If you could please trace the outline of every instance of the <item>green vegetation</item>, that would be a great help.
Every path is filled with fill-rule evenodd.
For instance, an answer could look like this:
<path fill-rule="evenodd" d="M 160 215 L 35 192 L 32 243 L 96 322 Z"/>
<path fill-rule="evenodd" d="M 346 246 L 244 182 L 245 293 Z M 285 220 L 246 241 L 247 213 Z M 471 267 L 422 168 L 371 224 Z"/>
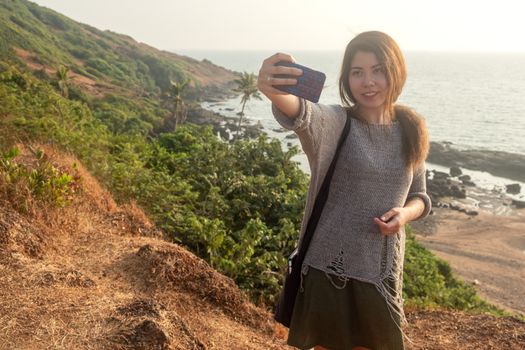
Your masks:
<path fill-rule="evenodd" d="M 64 66 L 61 66 L 57 69 L 56 76 L 58 80 L 57 84 L 60 90 L 62 96 L 66 98 L 70 97 L 69 96 L 69 89 L 68 85 L 69 79 L 68 75 L 69 73 L 69 68 L 68 68 Z"/>
<path fill-rule="evenodd" d="M 222 272 L 229 276 L 258 303 L 269 305 L 274 303 L 281 286 L 287 255 L 295 245 L 304 207 L 308 178 L 291 159 L 299 151 L 296 147 L 284 152 L 279 141 L 262 136 L 252 140 L 246 139 L 230 144 L 216 137 L 210 126 L 182 125 L 173 132 L 165 132 L 165 118 L 173 112 L 162 102 L 161 93 L 170 87 L 170 78 L 183 83 L 191 76 L 186 69 L 187 62 L 157 53 L 151 48 L 140 48 L 130 38 L 78 24 L 54 12 L 21 0 L 0 3 L 0 37 L 7 39 L 0 41 L 0 176 L 2 192 L 24 187 L 32 196 L 57 205 L 66 205 L 76 187 L 76 176 L 48 164 L 43 155 L 36 153 L 40 163 L 30 169 L 16 163 L 17 151 L 11 147 L 18 142 L 27 144 L 31 141 L 49 144 L 73 153 L 113 194 L 118 202 L 134 199 L 166 234 L 166 238 L 184 245 Z M 471 287 L 453 278 L 449 266 L 429 253 L 409 234 L 407 244 L 405 283 L 405 294 L 409 303 L 425 306 L 442 306 L 470 310 L 499 312 L 480 300 Z M 65 69 L 56 76 L 49 77 L 45 70 L 30 72 L 15 57 L 13 45 L 32 53 L 28 61 L 54 67 L 67 66 L 75 74 L 94 79 L 98 85 L 113 84 L 100 98 L 69 81 Z M 243 107 L 254 94 L 252 77 L 251 89 L 240 86 L 237 91 L 243 93 Z M 192 94 L 200 91 L 197 83 Z"/>
<path fill-rule="evenodd" d="M 187 115 L 187 109 L 186 104 L 183 98 L 184 93 L 188 86 L 191 80 L 187 79 L 181 82 L 174 81 L 170 81 L 170 86 L 169 90 L 165 92 L 166 103 L 171 111 L 171 114 L 167 115 L 164 122 L 164 131 L 174 131 L 177 127 L 185 122 Z"/>
<path fill-rule="evenodd" d="M 56 68 L 62 65 L 68 67 L 72 73 L 83 75 L 105 86 L 117 87 L 127 94 L 134 94 L 140 97 L 156 95 L 170 88 L 170 80 L 182 82 L 192 77 L 189 67 L 201 65 L 207 69 L 213 65 L 208 62 L 199 62 L 194 60 L 184 59 L 177 55 L 154 49 L 136 42 L 130 37 L 107 31 L 102 31 L 87 25 L 81 24 L 51 10 L 26 0 L 0 1 L 0 59 L 13 60 L 16 55 L 15 50 L 25 50 L 27 56 L 25 60 L 33 64 Z M 195 96 L 197 91 L 203 91 L 200 81 L 196 78 L 193 82 L 195 86 L 187 91 L 189 96 Z"/>
<path fill-rule="evenodd" d="M 71 200 L 73 195 L 78 188 L 78 183 L 79 177 L 71 174 L 66 169 L 59 169 L 49 162 L 42 150 L 33 151 L 37 163 L 30 166 L 18 163 L 13 159 L 20 154 L 19 148 L 12 148 L 0 155 L 0 191 L 2 194 L 1 198 L 9 198 L 11 204 L 18 210 L 22 212 L 30 212 L 33 208 L 32 201 L 37 200 L 47 204 L 60 207 L 67 205 Z"/>
<path fill-rule="evenodd" d="M 168 238 L 185 245 L 220 271 L 230 276 L 255 299 L 263 303 L 273 303 L 278 291 L 282 276 L 280 272 L 286 261 L 286 254 L 292 250 L 300 224 L 308 178 L 291 159 L 298 151 L 297 147 L 283 152 L 279 141 L 262 136 L 255 140 L 243 140 L 231 145 L 217 138 L 210 127 L 202 127 L 190 124 L 181 126 L 174 133 L 163 133 L 154 138 L 140 132 L 140 127 L 117 130 L 109 116 L 135 112 L 133 102 L 115 96 L 111 102 L 93 102 L 92 109 L 85 103 L 66 99 L 57 92 L 53 86 L 15 68 L 4 66 L 0 76 L 0 128 L 7 135 L 17 135 L 12 139 L 2 139 L 4 149 L 17 140 L 36 140 L 43 143 L 52 143 L 77 155 L 87 168 L 105 184 L 119 201 L 136 200 L 167 234 Z"/>

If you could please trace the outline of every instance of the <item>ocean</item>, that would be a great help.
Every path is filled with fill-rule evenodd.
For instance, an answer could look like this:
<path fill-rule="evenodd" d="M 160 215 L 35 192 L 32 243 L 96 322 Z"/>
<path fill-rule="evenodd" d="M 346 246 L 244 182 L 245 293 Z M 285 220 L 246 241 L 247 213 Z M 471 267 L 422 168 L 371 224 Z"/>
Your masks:
<path fill-rule="evenodd" d="M 405 52 L 408 75 L 407 81 L 398 102 L 412 107 L 425 118 L 431 141 L 452 143 L 455 149 L 481 149 L 494 150 L 525 155 L 525 53 L 481 53 Z M 325 73 L 327 78 L 319 103 L 328 104 L 340 104 L 337 83 L 343 52 L 333 51 L 285 51 L 293 56 L 297 62 Z M 236 71 L 245 71 L 257 74 L 264 59 L 276 52 L 264 51 L 176 51 L 180 53 L 201 60 L 205 58 L 220 66 Z M 254 123 L 260 122 L 267 130 L 270 136 L 280 138 L 285 145 L 289 142 L 298 144 L 297 140 L 284 139 L 287 133 L 273 132 L 280 127 L 272 117 L 269 99 L 263 96 L 263 100 L 250 100 L 245 109 L 247 119 Z M 472 176 L 479 185 L 490 189 L 497 188 L 516 181 L 492 176 L 488 173 L 463 171 Z M 234 116 L 240 111 L 240 97 L 221 103 L 204 103 L 203 107 L 213 110 L 225 115 Z M 448 168 L 427 163 L 428 168 L 448 172 Z M 298 157 L 303 169 L 308 172 L 305 156 Z M 523 200 L 524 194 L 515 197 Z M 522 183 L 522 191 L 525 191 L 525 184 Z"/>

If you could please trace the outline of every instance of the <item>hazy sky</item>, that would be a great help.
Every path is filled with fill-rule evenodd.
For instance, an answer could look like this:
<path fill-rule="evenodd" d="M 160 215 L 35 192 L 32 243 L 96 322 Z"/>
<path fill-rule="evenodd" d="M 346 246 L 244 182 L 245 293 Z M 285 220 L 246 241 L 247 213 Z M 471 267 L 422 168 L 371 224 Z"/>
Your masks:
<path fill-rule="evenodd" d="M 107 29 L 132 36 L 137 40 L 165 50 L 217 49 L 312 50 L 322 49 L 341 50 L 356 33 L 367 30 L 382 30 L 393 36 L 403 50 L 464 51 L 516 51 L 525 52 L 525 2 L 521 0 L 377 0 L 370 1 L 338 0 L 175 0 L 34 0 L 39 4 L 53 9 L 79 21 L 101 29 Z"/>

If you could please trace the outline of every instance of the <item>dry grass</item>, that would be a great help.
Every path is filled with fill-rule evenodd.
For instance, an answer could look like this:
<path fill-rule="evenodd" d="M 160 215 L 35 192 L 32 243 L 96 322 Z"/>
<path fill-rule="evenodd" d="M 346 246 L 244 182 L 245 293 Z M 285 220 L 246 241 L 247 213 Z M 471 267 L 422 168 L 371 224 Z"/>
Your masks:
<path fill-rule="evenodd" d="M 266 349 L 285 349 L 286 330 L 273 322 L 269 313 L 252 305 L 230 279 L 214 271 L 208 264 L 177 245 L 158 239 L 161 235 L 135 203 L 118 208 L 110 195 L 78 164 L 83 189 L 68 207 L 63 208 L 45 207 L 35 201 L 31 211 L 22 214 L 9 204 L 9 198 L 0 197 L 0 247 L 0 349 Z M 451 312 L 412 310 L 408 314 L 411 325 L 406 332 L 416 341 L 413 349 L 492 349 L 525 349 L 525 324 L 516 320 Z M 60 167 L 71 168 L 77 160 L 45 147 L 50 160 Z M 31 162 L 31 154 L 24 153 L 23 162 Z"/>
<path fill-rule="evenodd" d="M 145 245 L 140 248 L 137 254 L 144 264 L 149 274 L 145 278 L 150 281 L 153 288 L 167 289 L 173 287 L 196 296 L 202 300 L 218 306 L 227 314 L 239 322 L 249 325 L 266 332 L 271 333 L 271 325 L 268 321 L 270 315 L 262 312 L 249 303 L 246 296 L 242 293 L 231 279 L 218 273 L 202 260 L 198 259 L 187 251 L 176 246 L 163 246 Z"/>
<path fill-rule="evenodd" d="M 407 349 L 499 349 L 518 350 L 525 349 L 525 324 L 516 318 L 510 317 L 497 317 L 480 314 L 472 314 L 451 310 L 408 310 L 407 316 L 410 326 L 407 334 L 414 340 L 414 344 Z"/>

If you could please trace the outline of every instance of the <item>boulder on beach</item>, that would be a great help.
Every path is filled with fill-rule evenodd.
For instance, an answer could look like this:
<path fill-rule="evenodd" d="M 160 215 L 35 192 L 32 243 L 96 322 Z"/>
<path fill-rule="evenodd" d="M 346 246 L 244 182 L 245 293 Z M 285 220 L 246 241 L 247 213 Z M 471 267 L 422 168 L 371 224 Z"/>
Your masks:
<path fill-rule="evenodd" d="M 472 180 L 471 182 L 471 177 L 468 175 L 462 175 L 457 178 L 466 186 L 474 187 L 475 185 L 475 184 Z"/>
<path fill-rule="evenodd" d="M 470 175 L 462 175 L 457 178 L 461 181 L 470 181 L 471 179 Z"/>
<path fill-rule="evenodd" d="M 516 208 L 521 209 L 525 208 L 525 201 L 517 200 L 512 200 L 512 204 L 516 206 Z"/>
<path fill-rule="evenodd" d="M 448 167 L 459 167 L 466 169 L 485 171 L 493 175 L 508 178 L 513 180 L 525 182 L 525 155 L 521 154 L 481 149 L 475 150 L 463 150 L 455 149 L 451 142 L 430 142 L 430 149 L 428 158 L 428 162 Z"/>
<path fill-rule="evenodd" d="M 521 188 L 520 184 L 516 183 L 512 184 L 510 184 L 506 185 L 506 192 L 510 194 L 519 194 L 521 190 Z"/>
<path fill-rule="evenodd" d="M 456 177 L 462 175 L 462 172 L 460 168 L 456 166 L 450 168 L 450 174 L 452 177 Z"/>
<path fill-rule="evenodd" d="M 466 198 L 466 191 L 464 188 L 457 185 L 453 185 L 451 186 L 450 187 L 451 195 L 454 197 L 463 199 Z"/>
<path fill-rule="evenodd" d="M 433 177 L 434 180 L 443 179 L 447 179 L 450 175 L 444 172 L 436 171 L 438 170 L 433 170 L 432 172 L 434 176 Z"/>
<path fill-rule="evenodd" d="M 451 179 L 449 174 L 440 171 L 432 170 L 431 173 L 433 173 L 433 178 L 429 179 L 427 174 L 427 191 L 433 202 L 438 202 L 439 198 L 444 197 L 466 198 L 466 191 L 464 187 L 463 183 L 456 180 Z"/>

